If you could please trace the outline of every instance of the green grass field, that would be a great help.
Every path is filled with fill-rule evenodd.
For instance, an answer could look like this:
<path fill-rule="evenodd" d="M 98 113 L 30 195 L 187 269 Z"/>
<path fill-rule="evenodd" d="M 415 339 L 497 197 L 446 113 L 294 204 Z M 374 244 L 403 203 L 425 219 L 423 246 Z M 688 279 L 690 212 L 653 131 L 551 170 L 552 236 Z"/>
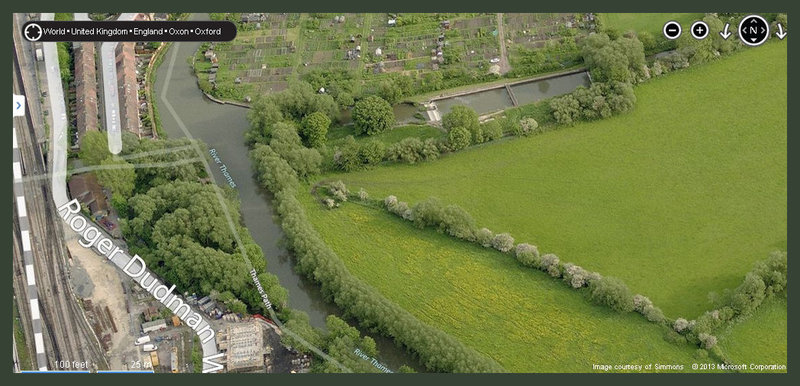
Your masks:
<path fill-rule="evenodd" d="M 515 372 L 593 372 L 592 364 L 691 363 L 694 349 L 688 345 L 679 346 L 663 340 L 664 328 L 647 322 L 636 313 L 618 314 L 603 307 L 592 305 L 578 292 L 540 272 L 520 266 L 509 256 L 431 231 L 417 229 L 413 225 L 383 211 L 348 203 L 336 210 L 325 210 L 307 194 L 302 199 L 310 218 L 323 237 L 353 273 L 426 323 L 443 330 L 470 346 L 495 359 L 507 370 Z"/>
<path fill-rule="evenodd" d="M 604 13 L 599 15 L 606 28 L 613 28 L 623 33 L 632 30 L 638 33 L 646 31 L 650 33 L 657 38 L 663 38 L 662 30 L 665 23 L 672 20 L 680 23 L 684 31 L 687 31 L 692 22 L 703 19 L 703 13 Z"/>
<path fill-rule="evenodd" d="M 787 364 L 787 324 L 788 317 L 787 313 L 788 307 L 786 299 L 776 298 L 767 301 L 753 314 L 738 321 L 724 331 L 719 333 L 719 344 L 723 351 L 734 363 L 757 364 Z"/>
<path fill-rule="evenodd" d="M 786 43 L 771 43 L 758 48 L 749 48 L 728 58 L 656 79 L 636 87 L 638 102 L 633 113 L 520 139 L 473 148 L 421 165 L 393 165 L 355 173 L 324 176 L 344 180 L 352 191 L 364 187 L 374 198 L 393 194 L 412 204 L 433 195 L 466 208 L 480 224 L 498 232 L 509 232 L 518 240 L 537 244 L 542 251 L 556 253 L 561 259 L 607 275 L 621 277 L 635 292 L 647 295 L 671 317 L 695 317 L 710 307 L 707 293 L 737 286 L 756 260 L 764 259 L 770 250 L 786 247 L 787 206 L 786 129 Z M 364 244 L 347 237 L 331 241 L 339 247 L 359 248 Z M 408 243 L 403 236 L 385 245 Z M 323 232 L 332 232 L 322 222 L 316 226 Z M 371 228 L 373 234 L 383 233 L 382 227 Z M 438 279 L 437 275 L 427 275 L 426 280 Z M 402 282 L 413 278 L 404 274 Z"/>

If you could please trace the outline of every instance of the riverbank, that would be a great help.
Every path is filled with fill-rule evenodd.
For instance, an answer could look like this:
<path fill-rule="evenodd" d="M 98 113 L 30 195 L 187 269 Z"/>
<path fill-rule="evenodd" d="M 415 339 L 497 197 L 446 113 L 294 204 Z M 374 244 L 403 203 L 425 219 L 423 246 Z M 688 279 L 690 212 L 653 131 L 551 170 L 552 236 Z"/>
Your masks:
<path fill-rule="evenodd" d="M 273 198 L 271 194 L 259 186 L 253 178 L 252 171 L 244 136 L 249 127 L 243 107 L 218 103 L 206 97 L 198 87 L 196 78 L 190 66 L 184 60 L 176 60 L 169 80 L 167 74 L 170 66 L 159 67 L 155 83 L 155 93 L 160 96 L 164 89 L 165 81 L 170 80 L 166 95 L 175 112 L 194 137 L 206 143 L 226 166 L 226 171 L 230 176 L 230 181 L 234 181 L 241 204 L 241 212 L 244 225 L 252 231 L 253 239 L 261 248 L 267 261 L 267 270 L 278 277 L 281 286 L 288 290 L 289 307 L 308 313 L 311 326 L 324 329 L 326 316 L 333 314 L 341 317 L 342 313 L 336 306 L 328 303 L 322 295 L 318 286 L 295 271 L 293 258 L 283 244 L 283 233 L 276 221 L 276 215 L 271 204 Z M 417 370 L 423 370 L 422 366 L 412 357 L 388 339 L 378 336 L 373 336 L 380 352 L 379 359 L 394 371 L 405 363 Z M 201 43 L 173 43 L 166 56 L 175 55 L 181 59 L 193 56 Z M 170 138 L 184 137 L 174 116 L 166 115 L 162 117 L 164 130 Z M 229 185 L 229 180 L 219 168 L 211 168 L 216 180 Z"/>

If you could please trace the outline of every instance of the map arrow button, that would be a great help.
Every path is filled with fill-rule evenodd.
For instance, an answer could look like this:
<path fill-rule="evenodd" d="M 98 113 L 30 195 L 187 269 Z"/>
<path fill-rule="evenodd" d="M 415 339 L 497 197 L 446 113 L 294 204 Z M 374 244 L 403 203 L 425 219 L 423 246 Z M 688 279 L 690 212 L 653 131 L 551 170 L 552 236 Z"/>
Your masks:
<path fill-rule="evenodd" d="M 786 36 L 787 34 L 788 33 L 783 30 L 783 26 L 779 23 L 777 24 L 778 30 L 776 33 L 776 36 L 781 40 L 783 40 Z"/>
<path fill-rule="evenodd" d="M 728 23 L 726 23 L 722 32 L 719 32 L 719 33 L 723 39 L 727 40 L 731 35 L 732 33 L 729 31 L 728 31 L 730 24 Z"/>

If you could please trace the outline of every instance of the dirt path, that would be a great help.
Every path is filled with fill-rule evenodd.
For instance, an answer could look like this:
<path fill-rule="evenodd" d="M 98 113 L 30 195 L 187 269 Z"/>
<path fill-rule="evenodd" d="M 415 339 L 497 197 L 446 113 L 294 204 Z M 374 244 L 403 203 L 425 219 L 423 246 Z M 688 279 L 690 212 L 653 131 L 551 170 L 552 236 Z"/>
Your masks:
<path fill-rule="evenodd" d="M 503 13 L 497 13 L 496 16 L 497 24 L 498 38 L 500 46 L 500 61 L 498 64 L 500 68 L 500 75 L 507 73 L 511 68 L 507 58 L 506 41 L 504 33 Z"/>

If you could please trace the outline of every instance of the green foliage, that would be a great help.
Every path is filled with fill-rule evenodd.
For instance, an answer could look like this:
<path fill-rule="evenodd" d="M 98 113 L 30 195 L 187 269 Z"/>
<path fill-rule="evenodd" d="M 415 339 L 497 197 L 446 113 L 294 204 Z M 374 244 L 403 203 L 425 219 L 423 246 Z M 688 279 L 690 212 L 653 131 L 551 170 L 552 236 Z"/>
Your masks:
<path fill-rule="evenodd" d="M 612 82 L 635 83 L 644 77 L 643 67 L 646 66 L 643 45 L 635 36 L 629 37 L 623 37 L 613 40 L 605 33 L 597 33 L 587 36 L 582 43 L 581 50 L 586 66 L 590 68 L 592 79 L 596 82 Z"/>
<path fill-rule="evenodd" d="M 353 136 L 347 136 L 334 154 L 334 162 L 339 169 L 346 171 L 352 171 L 362 167 L 362 162 L 363 160 L 360 146 L 356 141 Z"/>
<path fill-rule="evenodd" d="M 514 135 L 521 136 L 527 136 L 540 133 L 539 129 L 539 125 L 537 121 L 533 118 L 525 118 L 520 121 L 519 125 L 514 126 Z"/>
<path fill-rule="evenodd" d="M 634 309 L 633 296 L 627 285 L 618 278 L 610 277 L 604 277 L 600 279 L 592 281 L 589 286 L 590 292 L 590 299 L 595 302 L 609 307 L 619 312 L 629 312 Z"/>
<path fill-rule="evenodd" d="M 102 131 L 87 131 L 84 135 L 81 142 L 81 146 L 79 154 L 79 158 L 83 161 L 85 165 L 99 165 L 102 161 L 107 159 L 111 154 L 108 149 L 108 142 L 106 132 Z"/>
<path fill-rule="evenodd" d="M 157 186 L 144 193 L 137 194 L 129 200 L 130 216 L 122 225 L 123 232 L 127 240 L 138 242 L 130 243 L 131 251 L 140 254 L 151 269 L 168 282 L 175 284 L 184 291 L 208 294 L 213 290 L 230 293 L 225 299 L 234 309 L 243 310 L 239 302 L 249 305 L 256 312 L 265 312 L 260 296 L 253 286 L 245 260 L 230 231 L 229 224 L 217 198 L 216 186 L 191 182 L 178 181 Z M 243 243 L 242 247 L 261 278 L 264 288 L 274 305 L 279 308 L 285 307 L 287 299 L 286 292 L 278 283 L 277 278 L 265 271 L 265 264 L 261 249 L 252 239 L 246 229 L 240 225 L 239 206 L 232 191 L 223 191 L 224 200 Z M 200 217 L 204 221 L 195 221 Z"/>
<path fill-rule="evenodd" d="M 357 152 L 362 163 L 368 165 L 375 165 L 381 162 L 384 157 L 386 153 L 386 147 L 383 142 L 379 141 L 375 139 L 370 139 L 362 144 Z"/>
<path fill-rule="evenodd" d="M 301 337 L 315 347 L 322 346 L 323 338 L 319 331 L 313 328 L 310 323 L 308 314 L 303 311 L 293 309 L 289 309 L 285 314 L 284 326 L 295 334 Z M 311 353 L 310 347 L 303 344 L 290 334 L 282 334 L 281 341 L 283 344 L 305 353 Z"/>
<path fill-rule="evenodd" d="M 294 126 L 284 122 L 273 125 L 272 133 L 272 137 L 269 143 L 270 147 L 293 168 L 298 177 L 302 179 L 307 179 L 312 176 L 320 173 L 322 160 L 320 153 L 315 149 L 306 148 L 302 145 L 301 140 Z"/>
<path fill-rule="evenodd" d="M 381 98 L 376 96 L 370 96 L 357 102 L 353 108 L 352 117 L 358 135 L 366 134 L 369 135 L 374 135 L 390 128 L 394 125 L 395 119 L 393 110 L 390 104 Z"/>
<path fill-rule="evenodd" d="M 452 108 L 449 112 L 442 117 L 442 126 L 448 131 L 452 130 L 453 128 L 460 127 L 466 128 L 470 133 L 480 132 L 480 126 L 477 113 L 472 109 L 466 106 L 458 105 Z M 482 142 L 474 139 L 472 140 L 476 143 Z"/>
<path fill-rule="evenodd" d="M 250 156 L 259 181 L 272 191 L 296 190 L 299 185 L 296 171 L 291 167 L 287 161 L 282 158 L 270 147 L 265 145 L 257 144 L 254 149 L 250 152 Z"/>
<path fill-rule="evenodd" d="M 119 195 L 121 199 L 126 200 L 131 197 L 135 189 L 136 177 L 136 173 L 133 165 L 118 157 L 114 156 L 110 156 L 104 160 L 99 165 L 105 169 L 100 169 L 95 172 L 98 182 L 103 186 L 111 190 L 114 196 Z"/>
<path fill-rule="evenodd" d="M 472 136 L 470 132 L 467 128 L 463 127 L 454 127 L 449 130 L 448 136 L 448 140 L 449 148 L 453 151 L 457 151 L 465 148 L 470 145 Z"/>
<path fill-rule="evenodd" d="M 493 141 L 502 138 L 503 134 L 503 130 L 500 123 L 497 119 L 493 119 L 482 124 L 482 129 L 485 142 L 486 141 Z"/>
<path fill-rule="evenodd" d="M 585 121 L 605 118 L 631 110 L 637 101 L 631 84 L 618 82 L 610 83 L 593 83 L 590 88 L 580 87 L 571 93 L 551 100 L 550 104 L 555 120 L 561 124 L 569 125 L 579 121 Z M 518 128 L 518 132 L 524 132 L 523 128 Z"/>
<path fill-rule="evenodd" d="M 322 146 L 326 143 L 328 129 L 331 123 L 331 119 L 323 113 L 316 111 L 304 117 L 301 126 L 301 131 L 304 140 L 307 146 L 317 148 Z"/>

